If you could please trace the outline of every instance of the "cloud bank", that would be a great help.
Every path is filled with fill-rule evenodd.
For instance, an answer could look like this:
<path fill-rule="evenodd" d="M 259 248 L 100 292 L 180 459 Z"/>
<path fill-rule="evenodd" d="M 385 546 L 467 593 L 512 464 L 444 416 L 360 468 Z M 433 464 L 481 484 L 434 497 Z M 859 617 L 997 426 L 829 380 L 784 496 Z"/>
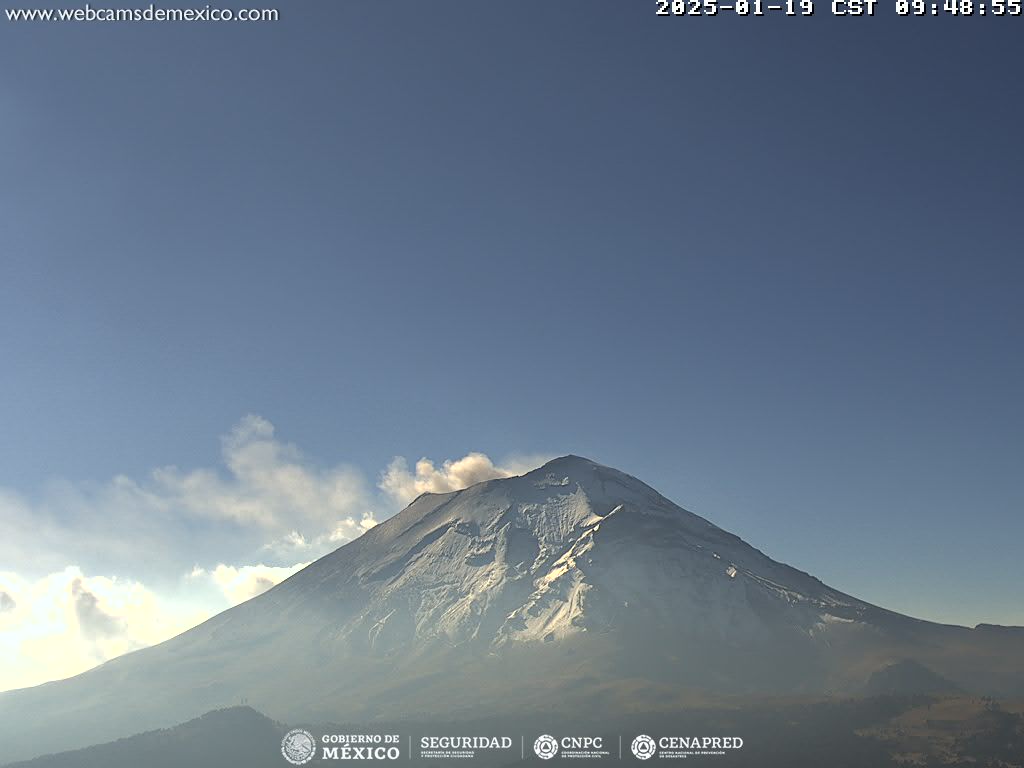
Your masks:
<path fill-rule="evenodd" d="M 352 467 L 341 465 L 324 469 L 317 467 L 294 446 L 276 439 L 273 424 L 259 416 L 248 415 L 221 439 L 223 462 L 228 471 L 226 475 L 214 469 L 200 469 L 184 472 L 173 466 L 156 469 L 146 483 L 136 483 L 126 478 L 118 478 L 119 488 L 140 502 L 160 510 L 172 510 L 196 519 L 230 523 L 242 528 L 263 533 L 299 536 L 309 532 L 340 531 L 339 536 L 353 538 L 375 523 L 373 505 L 363 475 Z"/>
<path fill-rule="evenodd" d="M 397 456 L 380 474 L 375 488 L 362 471 L 348 464 L 323 467 L 277 436 L 273 425 L 261 416 L 248 415 L 221 438 L 221 466 L 184 469 L 174 466 L 159 467 L 140 479 L 118 476 L 103 484 L 76 484 L 54 481 L 33 500 L 11 489 L 0 488 L 0 562 L 5 570 L 0 573 L 0 691 L 76 674 L 112 657 L 166 639 L 272 587 L 322 555 L 354 539 L 422 493 L 447 493 L 481 481 L 523 473 L 543 463 L 544 457 L 513 458 L 495 462 L 479 451 L 438 463 L 424 457 L 410 470 L 405 459 Z"/>
<path fill-rule="evenodd" d="M 0 613 L 0 689 L 24 687 L 77 674 L 118 655 L 165 640 L 207 619 L 211 611 L 177 601 L 160 598 L 140 582 L 101 576 L 88 576 L 74 565 L 39 579 L 29 581 L 12 572 L 0 572 L 0 590 L 10 598 L 9 607 Z"/>

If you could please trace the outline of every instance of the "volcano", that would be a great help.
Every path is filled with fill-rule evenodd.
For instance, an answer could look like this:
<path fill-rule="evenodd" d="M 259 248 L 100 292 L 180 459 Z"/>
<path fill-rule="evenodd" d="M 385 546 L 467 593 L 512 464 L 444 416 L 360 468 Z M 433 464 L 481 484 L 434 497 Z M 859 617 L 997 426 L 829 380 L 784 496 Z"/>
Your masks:
<path fill-rule="evenodd" d="M 917 683 L 994 696 L 1024 694 L 1024 630 L 983 625 L 974 629 L 930 623 L 885 610 L 831 588 L 812 576 L 772 559 L 729 532 L 682 508 L 630 475 L 579 457 L 566 455 L 522 476 L 488 481 L 454 493 L 421 495 L 401 512 L 266 592 L 162 644 L 122 656 L 74 678 L 0 695 L 0 740 L 6 761 L 78 747 L 186 720 L 243 701 L 278 721 L 417 722 L 572 710 L 595 718 L 648 710 L 671 711 L 718 699 L 808 694 L 856 695 L 880 684 L 912 694 Z"/>

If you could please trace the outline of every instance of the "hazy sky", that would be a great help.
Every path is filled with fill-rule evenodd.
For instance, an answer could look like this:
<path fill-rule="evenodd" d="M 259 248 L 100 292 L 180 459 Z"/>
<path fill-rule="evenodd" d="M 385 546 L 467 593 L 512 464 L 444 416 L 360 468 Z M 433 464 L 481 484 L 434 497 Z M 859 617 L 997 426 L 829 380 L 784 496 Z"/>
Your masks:
<path fill-rule="evenodd" d="M 1024 310 L 1021 218 L 1024 114 L 1019 18 L 898 19 L 888 6 L 875 19 L 793 18 L 656 19 L 653 2 L 288 2 L 277 25 L 0 24 L 0 519 L 0 689 L 70 672 L 177 630 L 270 583 L 396 509 L 416 483 L 442 486 L 523 469 L 550 455 L 575 452 L 629 472 L 761 549 L 861 598 L 934 621 L 1023 623 Z M 440 465 L 476 450 L 490 455 L 455 467 Z"/>

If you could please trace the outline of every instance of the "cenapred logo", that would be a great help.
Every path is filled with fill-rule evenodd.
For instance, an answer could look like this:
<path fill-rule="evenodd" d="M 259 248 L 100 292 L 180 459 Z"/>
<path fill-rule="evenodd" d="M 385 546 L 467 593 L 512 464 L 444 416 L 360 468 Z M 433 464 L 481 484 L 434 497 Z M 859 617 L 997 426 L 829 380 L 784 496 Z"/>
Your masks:
<path fill-rule="evenodd" d="M 553 736 L 545 734 L 537 738 L 534 744 L 534 750 L 538 757 L 545 760 L 553 758 L 558 752 L 558 742 Z"/>
<path fill-rule="evenodd" d="M 692 757 L 705 757 L 722 756 L 733 750 L 743 749 L 743 739 L 739 737 L 681 736 L 661 736 L 657 740 L 645 734 L 640 734 L 631 743 L 632 752 L 637 759 L 646 760 L 655 756 L 666 759 L 684 759 Z"/>
<path fill-rule="evenodd" d="M 640 760 L 646 760 L 656 755 L 657 747 L 655 740 L 651 737 L 642 733 L 632 741 L 631 748 L 633 755 Z"/>
<path fill-rule="evenodd" d="M 282 740 L 281 751 L 285 760 L 294 765 L 303 765 L 314 758 L 316 750 L 316 743 L 312 734 L 303 729 L 293 729 L 286 734 Z"/>

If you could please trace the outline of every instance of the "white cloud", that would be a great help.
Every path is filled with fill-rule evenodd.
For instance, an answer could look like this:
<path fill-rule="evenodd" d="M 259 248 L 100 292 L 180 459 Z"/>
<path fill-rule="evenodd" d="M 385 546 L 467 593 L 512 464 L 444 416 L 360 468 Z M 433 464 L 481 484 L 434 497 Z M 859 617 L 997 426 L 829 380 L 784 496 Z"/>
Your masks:
<path fill-rule="evenodd" d="M 69 567 L 31 582 L 11 572 L 0 572 L 0 590 L 11 598 L 13 606 L 0 613 L 0 690 L 28 686 L 77 674 L 118 655 L 165 640 L 205 620 L 214 612 L 197 606 L 159 598 L 139 582 L 101 576 L 86 576 L 78 566 Z"/>
<path fill-rule="evenodd" d="M 497 466 L 485 453 L 472 452 L 459 459 L 444 461 L 439 468 L 431 459 L 423 458 L 416 462 L 414 472 L 410 472 L 406 460 L 402 457 L 395 457 L 380 477 L 379 486 L 389 497 L 405 505 L 424 492 L 443 493 L 459 490 L 483 481 L 522 474 L 544 463 L 545 459 L 540 457 L 510 459 Z"/>
<path fill-rule="evenodd" d="M 110 563 L 149 582 L 155 577 L 175 580 L 182 572 L 182 559 L 210 566 L 219 562 L 250 562 L 269 559 L 271 565 L 289 565 L 318 556 L 358 536 L 377 522 L 377 515 L 391 512 L 358 469 L 345 465 L 322 467 L 307 458 L 293 445 L 277 440 L 270 422 L 251 414 L 240 421 L 221 441 L 223 467 L 183 470 L 174 466 L 159 467 L 140 480 L 119 475 L 101 486 L 52 482 L 39 499 L 31 500 L 0 487 L 0 520 L 4 521 L 5 536 L 0 539 L 0 563 L 15 571 L 37 577 L 75 562 L 88 571 L 107 570 Z"/>
<path fill-rule="evenodd" d="M 336 521 L 332 528 L 309 539 L 294 529 L 283 536 L 273 540 L 263 546 L 262 550 L 272 554 L 280 561 L 292 561 L 303 553 L 317 555 L 324 554 L 358 537 L 377 524 L 377 521 L 371 513 L 365 513 L 361 519 L 350 517 Z"/>
<path fill-rule="evenodd" d="M 277 567 L 260 564 L 237 567 L 219 564 L 210 572 L 197 566 L 188 574 L 190 579 L 210 579 L 224 595 L 232 606 L 236 605 L 264 592 L 308 565 L 308 561 L 287 567 Z"/>
<path fill-rule="evenodd" d="M 226 478 L 214 470 L 204 469 L 183 472 L 176 467 L 164 467 L 153 472 L 149 483 L 139 485 L 122 478 L 122 483 L 139 497 L 162 507 L 170 506 L 200 517 L 219 518 L 274 531 L 308 527 L 328 527 L 356 512 L 361 517 L 372 516 L 369 497 L 363 475 L 356 469 L 342 465 L 321 470 L 305 459 L 295 446 L 276 440 L 272 423 L 258 416 L 248 415 L 222 439 L 222 457 L 229 472 Z"/>

